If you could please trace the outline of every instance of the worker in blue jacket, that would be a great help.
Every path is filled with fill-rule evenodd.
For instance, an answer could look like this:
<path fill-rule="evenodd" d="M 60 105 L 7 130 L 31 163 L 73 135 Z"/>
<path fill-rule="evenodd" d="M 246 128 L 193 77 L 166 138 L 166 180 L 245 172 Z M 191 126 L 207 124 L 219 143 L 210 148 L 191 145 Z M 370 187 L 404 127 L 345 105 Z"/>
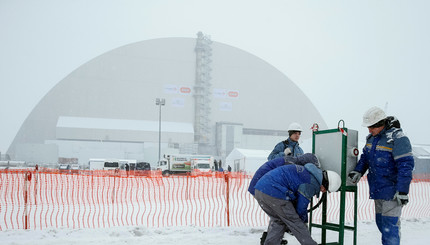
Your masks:
<path fill-rule="evenodd" d="M 412 148 L 409 139 L 404 134 L 397 119 L 393 117 L 387 117 L 384 111 L 377 107 L 372 107 L 363 115 L 363 126 L 368 127 L 369 133 L 367 140 L 360 158 L 354 170 L 349 173 L 349 178 L 352 183 L 356 184 L 360 179 L 363 174 L 367 171 L 370 198 L 374 200 L 375 204 L 376 222 L 378 228 L 382 235 L 382 244 L 387 245 L 400 244 L 400 219 L 402 207 L 408 203 L 408 198 L 409 188 L 412 178 L 412 173 L 414 166 L 414 161 L 412 153 Z"/>
<path fill-rule="evenodd" d="M 275 145 L 274 149 L 272 151 L 268 156 L 268 160 L 272 160 L 276 158 L 288 156 L 292 156 L 296 157 L 303 154 L 304 152 L 302 148 L 300 147 L 298 142 L 300 138 L 302 130 L 301 125 L 295 122 L 294 122 L 289 125 L 288 130 L 289 136 L 286 140 L 282 141 Z"/>
<path fill-rule="evenodd" d="M 271 170 L 284 165 L 293 164 L 304 165 L 308 163 L 312 163 L 316 165 L 317 167 L 321 167 L 318 159 L 315 154 L 310 153 L 306 153 L 297 157 L 289 156 L 282 157 L 273 159 L 273 160 L 268 161 L 261 166 L 260 167 L 255 173 L 250 183 L 248 190 L 254 197 L 255 193 L 255 186 L 259 179 L 265 174 Z"/>
<path fill-rule="evenodd" d="M 274 169 L 265 174 L 257 183 L 255 187 L 255 197 L 262 209 L 268 214 L 270 219 L 268 229 L 267 236 L 264 243 L 265 245 L 280 244 L 283 236 L 288 227 L 296 238 L 301 244 L 317 244 L 312 238 L 310 233 L 305 223 L 308 223 L 307 208 L 313 196 L 319 196 L 319 192 L 333 192 L 338 190 L 341 184 L 340 176 L 336 172 L 330 171 L 323 171 L 314 164 L 308 163 L 303 166 L 294 164 L 281 166 Z"/>
<path fill-rule="evenodd" d="M 314 164 L 318 167 L 320 167 L 319 160 L 314 154 L 310 153 L 306 153 L 297 157 L 289 156 L 281 157 L 270 160 L 263 164 L 255 173 L 250 183 L 248 190 L 254 197 L 255 193 L 255 186 L 260 178 L 270 171 L 278 167 L 290 164 L 296 164 L 304 166 L 305 164 L 310 163 Z M 261 244 L 264 244 L 268 232 L 264 231 L 261 238 Z M 286 233 L 292 234 L 290 229 L 286 226 Z M 280 244 L 286 244 L 284 239 Z"/>

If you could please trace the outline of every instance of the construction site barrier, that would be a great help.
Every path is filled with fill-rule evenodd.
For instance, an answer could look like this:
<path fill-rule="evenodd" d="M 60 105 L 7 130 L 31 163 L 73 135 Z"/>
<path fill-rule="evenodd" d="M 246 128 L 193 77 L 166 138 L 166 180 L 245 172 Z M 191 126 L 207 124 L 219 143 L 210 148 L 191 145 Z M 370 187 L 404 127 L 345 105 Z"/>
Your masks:
<path fill-rule="evenodd" d="M 268 218 L 247 190 L 252 177 L 246 174 L 233 172 L 225 173 L 220 172 L 198 175 L 189 175 L 162 177 L 160 171 L 92 171 L 60 172 L 56 170 L 42 168 L 37 171 L 33 169 L 23 170 L 0 170 L 0 230 L 57 228 L 64 227 L 76 229 L 81 228 L 98 228 L 120 226 L 135 226 L 156 227 L 179 226 L 223 227 L 230 226 L 267 226 Z M 403 209 L 402 218 L 430 217 L 430 181 L 414 179 L 411 184 L 409 196 L 411 202 Z M 358 220 L 374 220 L 374 204 L 368 197 L 368 187 L 367 180 L 364 176 L 358 184 Z M 329 221 L 339 220 L 339 193 L 329 193 L 327 215 Z M 345 218 L 347 222 L 353 220 L 353 196 L 347 193 Z M 314 211 L 313 219 L 316 223 L 321 219 L 320 208 Z"/>

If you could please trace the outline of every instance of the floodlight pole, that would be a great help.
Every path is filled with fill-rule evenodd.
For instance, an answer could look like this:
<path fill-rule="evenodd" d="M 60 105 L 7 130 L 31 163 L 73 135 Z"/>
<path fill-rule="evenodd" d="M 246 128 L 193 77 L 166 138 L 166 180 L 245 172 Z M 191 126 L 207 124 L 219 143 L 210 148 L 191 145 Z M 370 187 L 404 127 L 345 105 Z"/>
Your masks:
<path fill-rule="evenodd" d="M 158 141 L 159 145 L 158 158 L 158 165 L 161 159 L 161 106 L 164 106 L 165 104 L 165 99 L 163 98 L 156 98 L 156 105 L 160 106 L 159 107 L 159 137 Z"/>

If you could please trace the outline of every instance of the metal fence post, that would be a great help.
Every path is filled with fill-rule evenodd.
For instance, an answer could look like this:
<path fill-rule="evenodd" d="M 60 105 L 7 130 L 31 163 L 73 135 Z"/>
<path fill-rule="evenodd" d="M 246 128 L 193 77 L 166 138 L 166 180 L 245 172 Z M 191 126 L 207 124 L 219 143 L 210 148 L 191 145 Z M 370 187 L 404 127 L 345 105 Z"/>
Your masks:
<path fill-rule="evenodd" d="M 224 176 L 226 183 L 226 203 L 227 219 L 227 225 L 230 226 L 230 216 L 229 209 L 230 211 L 229 206 L 229 174 L 224 174 Z"/>
<path fill-rule="evenodd" d="M 25 174 L 24 179 L 25 177 L 24 184 L 25 184 L 24 191 L 24 228 L 27 229 L 29 228 L 28 225 L 29 224 L 28 219 L 28 203 L 29 197 L 28 199 L 29 194 L 29 190 L 28 192 L 29 187 L 29 183 L 28 183 L 31 179 L 31 172 L 27 171 Z"/>

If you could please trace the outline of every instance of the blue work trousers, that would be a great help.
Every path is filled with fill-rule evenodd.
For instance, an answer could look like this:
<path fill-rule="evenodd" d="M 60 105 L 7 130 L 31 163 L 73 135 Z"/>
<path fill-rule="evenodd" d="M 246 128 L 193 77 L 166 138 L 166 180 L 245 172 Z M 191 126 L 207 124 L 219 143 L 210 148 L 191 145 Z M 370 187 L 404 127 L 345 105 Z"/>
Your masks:
<path fill-rule="evenodd" d="M 382 235 L 382 245 L 400 245 L 400 219 L 402 208 L 402 206 L 398 204 L 398 202 L 394 200 L 388 200 L 390 201 L 378 199 L 374 201 L 375 203 L 376 223 L 378 228 Z"/>

